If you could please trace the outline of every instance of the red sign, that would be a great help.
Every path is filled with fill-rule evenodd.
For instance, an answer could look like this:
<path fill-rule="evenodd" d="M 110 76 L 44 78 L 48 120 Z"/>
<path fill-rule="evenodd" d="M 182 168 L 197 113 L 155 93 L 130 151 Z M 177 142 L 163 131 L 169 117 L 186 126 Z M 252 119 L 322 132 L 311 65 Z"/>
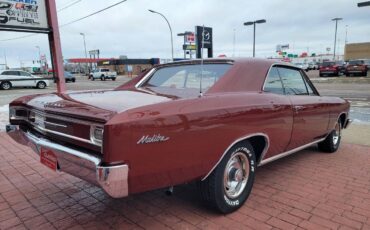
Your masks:
<path fill-rule="evenodd" d="M 194 43 L 195 41 L 195 34 L 193 33 L 186 35 L 186 42 L 189 43 Z"/>
<path fill-rule="evenodd" d="M 41 146 L 40 155 L 40 162 L 54 171 L 58 170 L 57 169 L 57 158 L 55 154 L 50 150 L 46 149 L 42 147 Z"/>

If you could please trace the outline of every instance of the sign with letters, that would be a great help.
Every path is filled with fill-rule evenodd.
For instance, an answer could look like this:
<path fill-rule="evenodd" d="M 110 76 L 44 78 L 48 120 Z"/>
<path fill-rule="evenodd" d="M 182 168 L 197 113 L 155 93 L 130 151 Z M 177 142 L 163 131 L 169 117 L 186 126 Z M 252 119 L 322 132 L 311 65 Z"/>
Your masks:
<path fill-rule="evenodd" d="M 39 30 L 48 32 L 49 28 L 46 10 L 45 0 L 0 0 L 0 29 L 9 29 L 15 31 L 35 31 Z"/>

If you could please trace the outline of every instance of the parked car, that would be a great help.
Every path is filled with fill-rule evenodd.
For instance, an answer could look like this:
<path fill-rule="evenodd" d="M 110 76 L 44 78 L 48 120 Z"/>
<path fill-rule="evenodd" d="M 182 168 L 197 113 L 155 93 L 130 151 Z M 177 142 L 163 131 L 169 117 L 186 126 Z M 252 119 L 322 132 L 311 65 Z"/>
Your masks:
<path fill-rule="evenodd" d="M 335 62 L 329 61 L 331 62 L 324 62 L 320 65 L 319 74 L 320 77 L 332 75 L 335 76 L 339 76 L 339 74 L 340 70 L 338 64 L 337 66 Z"/>
<path fill-rule="evenodd" d="M 309 64 L 308 62 L 308 66 L 309 70 L 315 70 L 319 69 L 318 64 L 314 62 L 310 62 Z"/>
<path fill-rule="evenodd" d="M 339 74 L 345 74 L 347 64 L 346 66 L 346 62 L 342 61 L 335 61 L 335 65 L 336 65 L 339 71 Z"/>
<path fill-rule="evenodd" d="M 350 123 L 348 116 L 350 106 L 347 100 L 336 97 L 321 96 L 305 73 L 301 69 L 288 64 L 271 60 L 255 59 L 208 59 L 185 61 L 158 65 L 114 90 L 70 92 L 61 94 L 55 93 L 22 97 L 10 103 L 10 123 L 7 127 L 8 134 L 19 143 L 31 146 L 40 157 L 40 162 L 52 169 L 65 172 L 100 186 L 112 197 L 117 198 L 154 189 L 166 188 L 193 181 L 198 181 L 201 193 L 208 204 L 223 213 L 229 213 L 241 207 L 251 192 L 258 166 L 266 164 L 315 144 L 324 152 L 335 152 L 340 146 L 342 130 Z"/>
<path fill-rule="evenodd" d="M 49 86 L 49 80 L 45 80 L 41 77 L 36 76 L 24 71 L 16 70 L 7 70 L 0 73 L 0 88 L 4 90 L 8 90 L 12 88 L 13 87 L 35 87 L 41 89 L 43 89 Z"/>
<path fill-rule="evenodd" d="M 117 74 L 118 73 L 108 70 L 110 69 L 104 68 L 100 68 L 95 70 L 94 70 L 90 73 L 89 78 L 90 79 L 94 80 L 97 79 L 102 79 L 100 80 L 105 81 L 106 79 L 110 79 L 114 81 L 116 80 Z"/>
<path fill-rule="evenodd" d="M 347 68 L 346 66 L 345 72 L 346 76 L 353 76 L 357 74 L 361 76 L 367 76 L 368 67 L 367 66 L 364 61 L 365 60 L 350 60 L 348 63 Z"/>
<path fill-rule="evenodd" d="M 307 73 L 309 70 L 309 65 L 305 63 L 293 63 L 293 65 L 306 71 Z"/>
<path fill-rule="evenodd" d="M 70 72 L 65 71 L 64 73 L 65 81 L 68 82 L 75 82 L 76 80 L 75 76 Z"/>

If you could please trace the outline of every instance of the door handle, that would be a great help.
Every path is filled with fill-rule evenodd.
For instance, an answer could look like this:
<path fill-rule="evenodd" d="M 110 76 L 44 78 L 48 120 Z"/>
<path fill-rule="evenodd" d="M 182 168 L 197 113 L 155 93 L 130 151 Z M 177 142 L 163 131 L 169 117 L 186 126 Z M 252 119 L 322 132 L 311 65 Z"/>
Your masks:
<path fill-rule="evenodd" d="M 295 106 L 293 107 L 296 113 L 300 112 L 299 111 L 304 109 L 306 107 L 302 106 Z"/>

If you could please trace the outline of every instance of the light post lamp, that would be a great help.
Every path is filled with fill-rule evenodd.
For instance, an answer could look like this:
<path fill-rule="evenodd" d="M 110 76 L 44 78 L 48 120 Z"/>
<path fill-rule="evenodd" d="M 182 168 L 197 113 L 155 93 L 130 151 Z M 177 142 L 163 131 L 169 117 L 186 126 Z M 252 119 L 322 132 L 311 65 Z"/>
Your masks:
<path fill-rule="evenodd" d="M 359 7 L 363 7 L 370 6 L 370 1 L 364 1 L 366 2 L 361 2 L 356 5 Z"/>
<path fill-rule="evenodd" d="M 39 46 L 35 46 L 38 50 L 38 60 L 40 63 L 40 72 L 42 67 L 41 58 L 41 51 Z"/>
<path fill-rule="evenodd" d="M 266 20 L 265 19 L 261 19 L 259 20 L 246 22 L 245 21 L 244 26 L 248 26 L 253 25 L 253 57 L 255 57 L 255 40 L 256 28 L 256 24 L 259 24 L 266 23 Z"/>
<path fill-rule="evenodd" d="M 335 62 L 336 54 L 336 50 L 337 34 L 337 29 L 338 21 L 343 20 L 343 18 L 335 18 L 331 20 L 334 21 L 335 21 L 335 33 L 334 48 L 333 55 L 333 59 Z"/>
<path fill-rule="evenodd" d="M 152 13 L 158 14 L 164 18 L 167 23 L 170 30 L 171 42 L 171 51 L 172 61 L 174 60 L 174 56 L 173 41 L 172 29 L 170 24 L 166 17 L 163 14 L 153 10 L 149 9 L 147 10 Z"/>
<path fill-rule="evenodd" d="M 87 61 L 87 54 L 86 43 L 85 34 L 84 33 L 80 33 L 80 34 L 83 38 L 84 46 L 85 55 L 86 63 L 86 68 L 88 66 Z"/>

